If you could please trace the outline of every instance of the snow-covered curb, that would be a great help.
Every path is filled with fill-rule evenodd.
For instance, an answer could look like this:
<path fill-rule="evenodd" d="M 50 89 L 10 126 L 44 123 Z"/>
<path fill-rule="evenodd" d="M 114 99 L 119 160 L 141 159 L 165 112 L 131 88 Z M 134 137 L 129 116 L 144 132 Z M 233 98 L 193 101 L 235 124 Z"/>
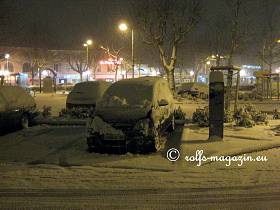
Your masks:
<path fill-rule="evenodd" d="M 68 126 L 77 125 L 86 125 L 86 119 L 80 119 L 58 118 L 54 117 L 50 118 L 44 118 L 38 117 L 37 119 L 36 117 L 32 123 L 36 125 L 46 124 L 47 125 L 70 125 Z"/>

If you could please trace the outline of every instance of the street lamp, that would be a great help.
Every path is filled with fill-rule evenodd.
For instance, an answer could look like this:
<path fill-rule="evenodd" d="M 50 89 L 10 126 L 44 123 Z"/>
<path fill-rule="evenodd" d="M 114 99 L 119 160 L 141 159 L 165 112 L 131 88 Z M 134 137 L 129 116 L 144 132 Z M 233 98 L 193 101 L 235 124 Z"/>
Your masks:
<path fill-rule="evenodd" d="M 5 58 L 7 63 L 6 66 L 7 64 L 7 71 L 9 71 L 8 64 L 9 66 L 8 59 L 10 58 L 10 54 L 6 53 L 8 54 L 5 54 Z"/>
<path fill-rule="evenodd" d="M 131 50 L 132 68 L 132 78 L 134 78 L 134 32 L 132 28 L 131 31 L 131 37 L 132 45 L 131 49 L 132 51 Z M 124 32 L 125 31 L 129 30 L 128 29 L 128 28 L 127 24 L 123 23 L 119 24 L 119 30 Z"/>
<path fill-rule="evenodd" d="M 89 46 L 92 45 L 92 40 L 87 40 L 86 43 L 83 44 L 84 47 L 86 47 L 86 59 L 87 71 L 89 66 L 89 64 L 88 66 L 89 62 Z M 88 79 L 88 73 L 87 75 L 87 81 Z"/>

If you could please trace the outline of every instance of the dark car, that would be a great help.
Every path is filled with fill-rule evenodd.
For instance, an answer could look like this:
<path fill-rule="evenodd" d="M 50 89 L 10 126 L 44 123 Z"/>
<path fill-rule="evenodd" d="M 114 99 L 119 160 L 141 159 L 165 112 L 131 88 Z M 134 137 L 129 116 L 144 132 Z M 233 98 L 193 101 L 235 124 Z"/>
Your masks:
<path fill-rule="evenodd" d="M 161 134 L 174 130 L 174 103 L 173 96 L 169 88 L 167 81 L 159 77 L 141 77 L 143 78 L 129 79 L 119 81 L 110 86 L 99 103 L 97 104 L 95 117 L 88 122 L 87 127 L 88 132 L 87 143 L 90 150 L 109 148 L 116 148 L 122 151 L 132 150 L 137 152 L 156 151 L 161 149 L 164 141 Z"/>
<path fill-rule="evenodd" d="M 36 113 L 36 105 L 34 100 L 32 96 L 23 89 L 23 88 L 15 86 L 0 86 L 0 135 L 20 128 L 27 128 L 29 125 L 31 120 L 35 117 Z"/>
<path fill-rule="evenodd" d="M 103 81 L 89 81 L 85 82 L 82 82 L 75 85 L 73 89 L 69 94 L 66 101 L 66 113 L 70 114 L 72 117 L 85 118 L 86 118 L 94 114 L 96 104 L 102 97 L 105 91 L 110 87 L 111 83 Z"/>
<path fill-rule="evenodd" d="M 111 83 L 103 81 L 86 81 L 88 82 L 84 82 L 78 83 L 74 86 L 72 91 L 69 94 L 66 101 L 66 106 L 67 110 L 75 109 L 79 109 L 80 112 L 86 112 L 90 109 L 94 110 L 96 105 L 96 102 L 101 99 L 104 93 L 108 88 L 111 84 Z"/>

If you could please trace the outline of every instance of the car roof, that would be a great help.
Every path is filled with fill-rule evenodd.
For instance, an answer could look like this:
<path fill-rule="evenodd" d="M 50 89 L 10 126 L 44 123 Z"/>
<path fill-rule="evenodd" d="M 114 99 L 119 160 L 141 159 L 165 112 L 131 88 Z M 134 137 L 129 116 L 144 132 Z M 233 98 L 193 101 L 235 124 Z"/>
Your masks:
<path fill-rule="evenodd" d="M 142 86 L 148 85 L 146 86 L 156 85 L 157 83 L 164 82 L 168 82 L 161 77 L 155 77 L 145 76 L 147 77 L 134 78 L 121 80 L 114 83 L 113 85 L 144 85 Z"/>
<path fill-rule="evenodd" d="M 0 111 L 5 111 L 16 108 L 21 108 L 34 107 L 35 105 L 35 101 L 32 96 L 28 93 L 22 88 L 17 86 L 0 86 Z"/>

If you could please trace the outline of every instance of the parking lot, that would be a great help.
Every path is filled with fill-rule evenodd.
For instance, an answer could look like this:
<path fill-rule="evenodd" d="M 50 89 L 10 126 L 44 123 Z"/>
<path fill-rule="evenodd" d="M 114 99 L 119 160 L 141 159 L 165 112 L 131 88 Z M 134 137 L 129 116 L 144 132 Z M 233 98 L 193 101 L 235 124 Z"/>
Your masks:
<path fill-rule="evenodd" d="M 88 153 L 86 142 L 86 130 L 84 126 L 61 126 L 39 125 L 0 137 L 0 198 L 1 207 L 11 207 L 14 203 L 27 208 L 37 205 L 47 208 L 65 208 L 69 207 L 84 208 L 98 208 L 106 200 L 110 209 L 133 208 L 137 204 L 143 209 L 150 209 L 151 205 L 157 208 L 180 209 L 180 203 L 185 207 L 195 205 L 202 208 L 209 207 L 213 209 L 231 207 L 237 208 L 246 202 L 249 206 L 261 207 L 273 209 L 275 206 L 279 206 L 279 184 L 280 180 L 279 155 L 280 137 L 274 136 L 270 126 L 256 126 L 251 129 L 242 129 L 236 130 L 232 127 L 226 127 L 224 142 L 207 142 L 207 128 L 200 128 L 191 124 L 177 126 L 176 130 L 170 135 L 164 149 L 160 152 L 142 155 L 127 153 L 122 155 L 112 154 Z M 241 154 L 247 151 L 254 157 L 258 155 L 266 155 L 269 161 L 261 163 L 247 162 L 242 167 L 235 164 L 227 167 L 224 162 L 210 163 L 199 167 L 194 163 L 184 161 L 184 155 L 194 155 L 197 149 L 203 149 L 206 156 L 214 155 Z M 57 114 L 60 109 L 64 107 L 66 97 L 62 95 L 37 95 L 36 100 L 39 108 L 44 104 L 52 106 L 53 115 Z M 166 153 L 169 148 L 177 148 L 181 154 L 180 160 L 172 162 L 167 159 Z M 189 104 L 181 104 L 191 110 L 199 105 L 199 102 L 189 102 Z M 147 203 L 143 202 L 152 196 L 155 201 Z"/>

